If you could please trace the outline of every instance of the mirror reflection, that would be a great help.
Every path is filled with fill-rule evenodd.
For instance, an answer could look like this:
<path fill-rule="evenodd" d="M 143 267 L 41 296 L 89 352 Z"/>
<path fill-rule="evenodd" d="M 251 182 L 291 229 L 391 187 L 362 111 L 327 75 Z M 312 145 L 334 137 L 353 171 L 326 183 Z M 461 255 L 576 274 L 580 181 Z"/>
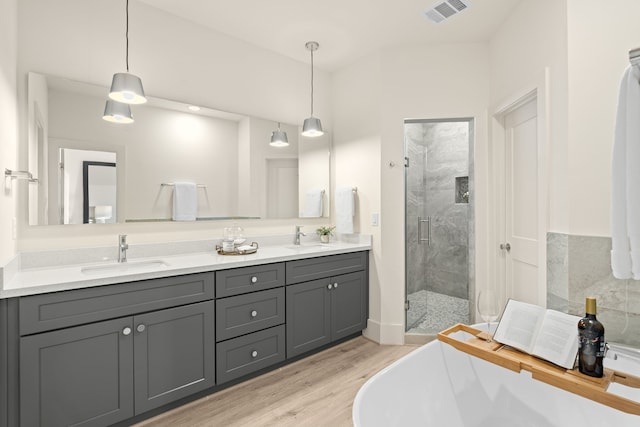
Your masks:
<path fill-rule="evenodd" d="M 196 220 L 278 218 L 329 216 L 329 138 L 307 138 L 300 136 L 298 126 L 231 113 L 150 97 L 148 104 L 132 106 L 134 124 L 111 123 L 103 120 L 107 88 L 29 72 L 28 91 L 29 125 L 29 167 L 39 179 L 38 185 L 29 185 L 29 209 L 30 225 L 156 221 L 170 221 L 174 219 L 176 182 L 194 187 L 192 201 Z M 270 146 L 273 132 L 279 130 L 287 134 L 289 146 Z M 112 163 L 107 166 L 98 163 Z"/>

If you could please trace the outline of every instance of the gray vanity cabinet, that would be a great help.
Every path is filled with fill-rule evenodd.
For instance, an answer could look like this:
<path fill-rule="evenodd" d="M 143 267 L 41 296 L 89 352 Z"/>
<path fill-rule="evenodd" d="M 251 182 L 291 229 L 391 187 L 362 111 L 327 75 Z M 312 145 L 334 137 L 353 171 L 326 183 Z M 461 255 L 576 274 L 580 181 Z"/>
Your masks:
<path fill-rule="evenodd" d="M 122 423 L 136 416 L 199 392 L 270 369 L 292 358 L 358 333 L 366 327 L 368 299 L 368 251 L 349 253 L 102 286 L 14 298 L 10 305 L 0 299 L 0 347 L 11 340 L 18 349 L 13 356 L 0 352 L 0 380 L 7 380 L 10 365 L 18 373 L 6 387 L 0 384 L 0 411 L 10 406 L 10 420 L 20 419 L 20 426 L 105 426 Z M 0 412 L 0 427 L 6 421 Z M 9 399 L 10 392 L 20 399 Z"/>
<path fill-rule="evenodd" d="M 57 426 L 80 425 L 105 426 L 134 416 L 133 383 L 133 337 L 123 335 L 123 331 L 132 331 L 134 321 L 129 317 L 65 329 L 26 337 L 21 340 L 20 410 L 21 426 Z"/>
<path fill-rule="evenodd" d="M 206 273 L 50 294 L 22 298 L 20 302 L 21 316 L 38 313 L 36 317 L 21 324 L 22 331 L 48 327 L 40 321 L 47 316 L 51 323 L 68 322 L 68 318 L 92 318 L 101 312 L 103 320 L 25 335 L 20 338 L 20 408 L 21 426 L 64 426 L 71 425 L 104 426 L 121 421 L 215 385 L 215 303 L 213 299 L 213 274 Z M 111 319 L 104 316 L 123 310 L 131 315 Z M 131 294 L 130 303 L 119 306 L 128 290 Z M 183 304 L 184 298 L 206 300 Z M 140 292 L 149 298 L 141 298 L 139 303 L 131 303 L 140 297 Z M 169 307 L 148 311 L 144 309 L 158 306 Z"/>
<path fill-rule="evenodd" d="M 285 360 L 285 263 L 280 263 L 218 271 L 216 275 L 216 376 L 218 384 L 222 384 L 268 367 Z"/>
<path fill-rule="evenodd" d="M 331 295 L 328 287 L 331 282 L 327 279 L 320 279 L 299 284 L 288 286 L 286 290 L 287 312 L 287 357 L 290 358 L 327 344 L 331 341 Z"/>
<path fill-rule="evenodd" d="M 215 385 L 214 324 L 214 300 L 153 312 L 134 317 L 134 363 L 135 413 L 139 414 Z"/>
<path fill-rule="evenodd" d="M 290 262 L 287 266 L 287 283 L 310 278 L 314 279 L 298 283 L 288 284 L 286 290 L 287 318 L 287 358 L 294 357 L 335 341 L 362 331 L 366 326 L 368 301 L 367 252 L 359 252 Z M 349 272 L 344 274 L 332 275 L 337 272 Z"/>

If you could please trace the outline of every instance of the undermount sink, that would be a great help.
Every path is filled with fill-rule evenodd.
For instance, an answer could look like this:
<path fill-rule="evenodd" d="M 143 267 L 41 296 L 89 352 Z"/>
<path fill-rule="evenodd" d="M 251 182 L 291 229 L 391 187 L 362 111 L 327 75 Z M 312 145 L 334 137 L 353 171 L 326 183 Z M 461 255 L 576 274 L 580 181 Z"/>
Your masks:
<path fill-rule="evenodd" d="M 122 273 L 139 270 L 146 270 L 166 267 L 168 264 L 161 260 L 147 260 L 143 261 L 134 261 L 101 265 L 82 267 L 81 272 L 85 274 Z"/>
<path fill-rule="evenodd" d="M 300 251 L 313 249 L 328 248 L 332 246 L 330 244 L 322 243 L 303 243 L 305 244 L 285 246 L 288 249 Z"/>

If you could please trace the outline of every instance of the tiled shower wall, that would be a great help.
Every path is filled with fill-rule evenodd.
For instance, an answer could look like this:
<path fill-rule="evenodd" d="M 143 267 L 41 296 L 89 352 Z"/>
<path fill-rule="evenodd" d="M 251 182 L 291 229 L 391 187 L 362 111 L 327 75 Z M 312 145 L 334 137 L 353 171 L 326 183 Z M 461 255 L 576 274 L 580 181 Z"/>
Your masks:
<path fill-rule="evenodd" d="M 581 316 L 584 315 L 585 297 L 594 295 L 597 299 L 598 319 L 605 325 L 605 337 L 608 342 L 621 343 L 640 348 L 640 281 L 615 279 L 612 274 L 610 263 L 611 237 L 578 236 L 559 233 L 547 233 L 547 307 Z"/>
<path fill-rule="evenodd" d="M 470 143 L 470 125 L 466 122 L 424 122 L 406 124 L 407 151 L 411 161 L 407 177 L 407 262 L 409 267 L 407 274 L 407 290 L 409 294 L 425 288 L 430 291 L 460 298 L 468 299 L 469 283 L 469 214 L 470 210 L 469 195 L 458 195 L 458 200 L 463 199 L 462 203 L 456 203 L 456 190 L 460 188 L 460 178 L 456 188 L 456 178 L 469 176 Z M 431 246 L 418 241 L 418 217 L 424 219 L 431 217 Z M 422 237 L 427 238 L 427 223 L 422 223 Z"/>

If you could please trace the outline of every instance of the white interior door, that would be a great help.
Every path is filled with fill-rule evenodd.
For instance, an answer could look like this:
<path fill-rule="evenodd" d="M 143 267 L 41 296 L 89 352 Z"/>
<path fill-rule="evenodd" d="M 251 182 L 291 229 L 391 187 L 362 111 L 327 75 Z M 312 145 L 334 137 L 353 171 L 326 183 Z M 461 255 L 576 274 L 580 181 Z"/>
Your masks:
<path fill-rule="evenodd" d="M 540 165 L 537 111 L 537 102 L 535 97 L 504 115 L 505 145 L 505 212 L 504 218 L 505 240 L 499 244 L 504 258 L 506 288 L 507 296 L 517 300 L 545 306 L 545 301 L 539 300 L 544 293 L 540 292 L 540 269 L 545 267 L 539 258 L 541 241 L 539 198 L 542 190 L 539 183 Z"/>
<path fill-rule="evenodd" d="M 299 176 L 298 159 L 267 159 L 267 218 L 298 218 L 298 174 Z"/>

